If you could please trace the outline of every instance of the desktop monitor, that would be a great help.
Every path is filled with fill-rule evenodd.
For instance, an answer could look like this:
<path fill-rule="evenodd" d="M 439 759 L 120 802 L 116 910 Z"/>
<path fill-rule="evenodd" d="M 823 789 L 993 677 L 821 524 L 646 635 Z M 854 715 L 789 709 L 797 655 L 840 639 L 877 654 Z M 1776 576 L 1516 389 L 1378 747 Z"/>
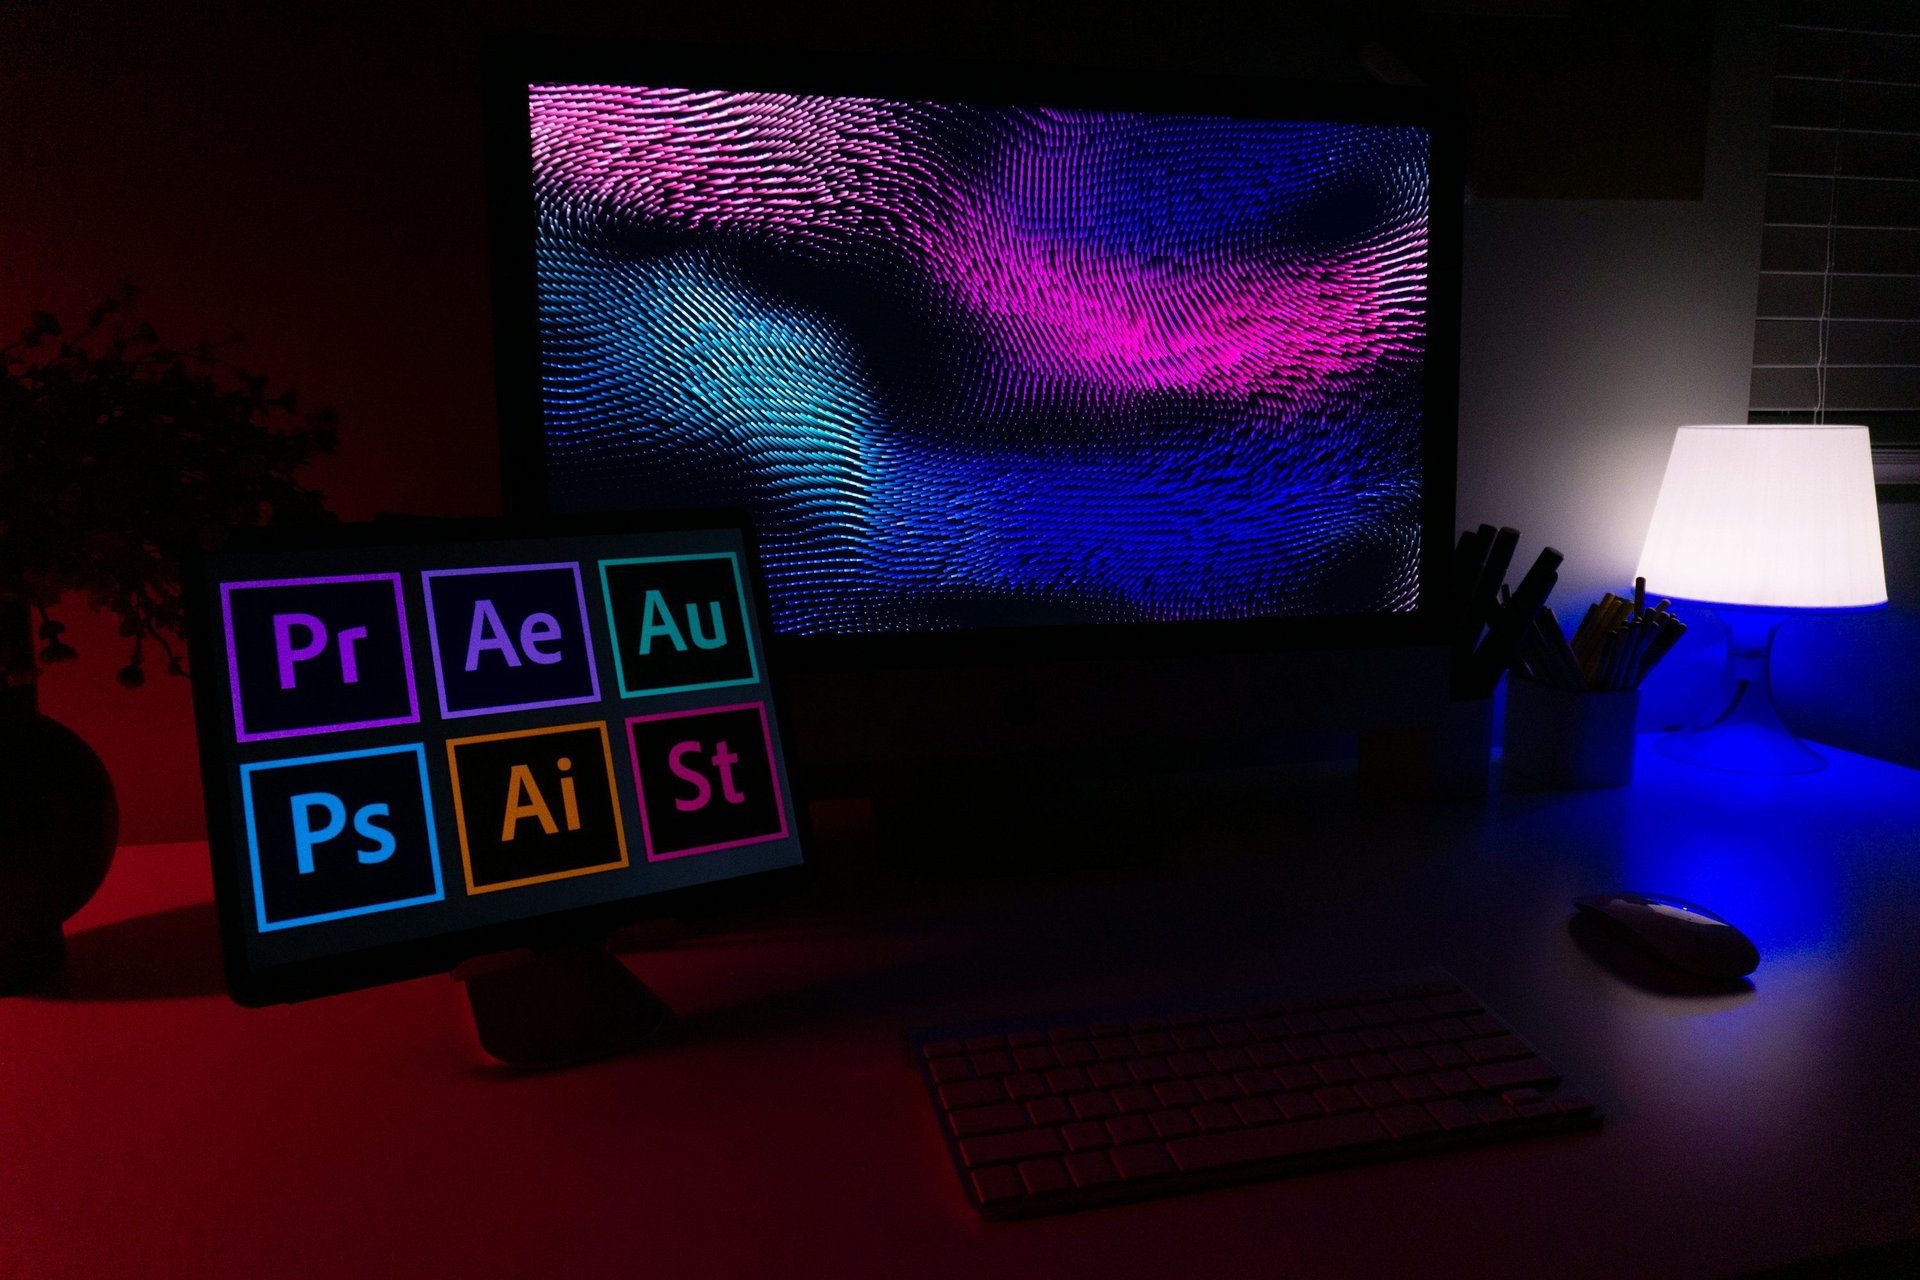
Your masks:
<path fill-rule="evenodd" d="M 309 535 L 244 535 L 188 568 L 197 719 L 217 901 L 231 991 L 244 1004 L 294 999 L 444 970 L 469 957 L 523 947 L 549 951 L 601 938 L 613 927 L 646 916 L 730 903 L 790 884 L 803 868 L 803 812 L 787 779 L 784 711 L 774 695 L 752 532 L 739 514 L 680 513 L 672 517 L 542 521 L 536 528 L 450 522 L 407 527 L 341 526 Z"/>
<path fill-rule="evenodd" d="M 1452 527 L 1459 193 L 1453 113 L 1425 92 L 1375 86 L 829 59 L 813 55 L 560 44 L 502 50 L 489 79 L 489 138 L 505 491 L 510 510 L 603 511 L 723 503 L 750 511 L 763 541 L 774 639 L 797 674 L 796 705 L 815 763 L 1094 744 L 1396 723 L 1442 696 L 1441 573 Z"/>

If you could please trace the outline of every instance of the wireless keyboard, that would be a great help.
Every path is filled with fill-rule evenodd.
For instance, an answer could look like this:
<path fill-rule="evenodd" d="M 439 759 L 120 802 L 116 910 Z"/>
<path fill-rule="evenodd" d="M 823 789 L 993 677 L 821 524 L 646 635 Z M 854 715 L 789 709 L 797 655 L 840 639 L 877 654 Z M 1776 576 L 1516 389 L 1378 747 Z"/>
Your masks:
<path fill-rule="evenodd" d="M 968 1197 L 979 1213 L 996 1218 L 1044 1214 L 1547 1133 L 1596 1127 L 1602 1119 L 1592 1101 L 1567 1090 L 1560 1074 L 1478 999 L 1446 975 L 1430 972 L 1378 979 L 1294 998 L 1227 1002 L 1214 1007 L 1030 1019 L 911 1032 L 907 1038 Z"/>

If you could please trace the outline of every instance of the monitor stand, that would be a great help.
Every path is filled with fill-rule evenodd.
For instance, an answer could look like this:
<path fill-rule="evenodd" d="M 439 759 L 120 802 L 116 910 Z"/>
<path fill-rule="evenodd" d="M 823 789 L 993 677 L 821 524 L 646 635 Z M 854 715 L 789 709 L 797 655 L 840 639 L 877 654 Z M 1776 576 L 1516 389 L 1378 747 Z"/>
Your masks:
<path fill-rule="evenodd" d="M 672 1027 L 672 1011 L 601 942 L 475 959 L 457 968 L 453 976 L 465 986 L 482 1049 L 493 1058 L 514 1066 L 557 1067 L 628 1052 L 658 1043 Z"/>

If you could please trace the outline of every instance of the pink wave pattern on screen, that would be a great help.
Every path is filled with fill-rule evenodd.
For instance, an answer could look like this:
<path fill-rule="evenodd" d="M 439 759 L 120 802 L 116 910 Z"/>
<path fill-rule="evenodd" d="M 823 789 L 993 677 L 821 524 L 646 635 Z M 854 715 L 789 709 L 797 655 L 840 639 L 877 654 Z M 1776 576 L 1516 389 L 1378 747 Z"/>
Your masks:
<path fill-rule="evenodd" d="M 1423 350 L 1427 208 L 1424 173 L 1393 172 L 1391 159 L 1359 158 L 1391 192 L 1387 216 L 1360 242 L 1302 243 L 1290 235 L 1331 173 L 1356 162 L 1322 126 L 1267 125 L 1215 173 L 1167 177 L 1203 190 L 1133 207 L 1143 172 L 1182 151 L 1178 120 L 1117 129 L 1111 114 L 1038 110 L 1015 114 L 861 99 L 602 86 L 535 87 L 531 99 L 535 168 L 542 205 L 577 217 L 612 218 L 653 229 L 748 235 L 861 272 L 887 269 L 868 258 L 876 244 L 914 246 L 920 274 L 1016 369 L 1136 392 L 1182 389 L 1274 398 L 1282 405 L 1314 405 L 1382 361 L 1418 362 Z M 1220 236 L 1221 218 L 1242 220 L 1250 234 Z M 956 136 L 985 161 L 957 164 Z M 1278 150 L 1287 178 L 1263 172 Z"/>

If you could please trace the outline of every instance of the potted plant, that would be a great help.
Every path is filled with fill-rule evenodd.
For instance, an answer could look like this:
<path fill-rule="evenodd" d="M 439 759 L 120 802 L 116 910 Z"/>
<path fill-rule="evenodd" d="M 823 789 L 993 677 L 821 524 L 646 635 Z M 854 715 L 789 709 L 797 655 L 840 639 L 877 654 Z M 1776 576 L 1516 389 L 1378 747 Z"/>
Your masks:
<path fill-rule="evenodd" d="M 294 391 L 269 394 L 267 379 L 230 363 L 217 343 L 172 347 L 129 313 L 137 290 L 125 285 L 69 332 L 54 315 L 37 311 L 17 338 L 0 346 L 0 754 L 9 764 L 0 774 L 0 993 L 22 989 L 57 971 L 64 952 L 62 925 L 95 892 L 111 862 L 119 816 L 105 766 L 77 735 L 37 711 L 36 686 L 43 668 L 77 657 L 54 613 L 72 595 L 117 616 L 128 647 L 117 681 L 138 688 L 156 652 L 169 675 L 187 676 L 179 569 L 187 547 L 216 547 L 233 526 L 329 519 L 320 494 L 295 480 L 299 467 L 337 444 L 332 411 L 301 411 Z"/>

